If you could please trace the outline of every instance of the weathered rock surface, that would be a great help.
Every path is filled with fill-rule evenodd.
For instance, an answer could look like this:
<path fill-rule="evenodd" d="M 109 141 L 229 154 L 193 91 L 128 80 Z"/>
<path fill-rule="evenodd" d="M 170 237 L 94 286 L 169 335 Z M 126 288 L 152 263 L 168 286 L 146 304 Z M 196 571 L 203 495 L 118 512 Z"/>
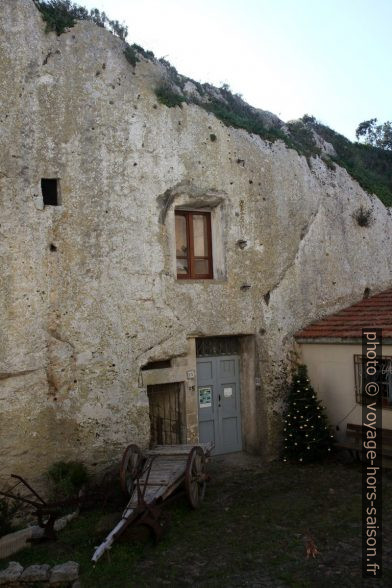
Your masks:
<path fill-rule="evenodd" d="M 77 580 L 79 575 L 79 564 L 76 562 L 70 561 L 65 563 L 54 566 L 51 570 L 49 580 L 49 585 L 54 585 L 62 583 L 69 583 Z"/>
<path fill-rule="evenodd" d="M 162 67 L 142 59 L 134 69 L 124 58 L 122 41 L 89 22 L 79 23 L 63 35 L 45 34 L 45 24 L 31 0 L 3 0 L 0 5 L 0 95 L 1 99 L 0 172 L 0 234 L 2 259 L 0 273 L 0 418 L 2 475 L 16 471 L 33 481 L 56 459 L 81 459 L 97 470 L 117 459 L 129 441 L 147 445 L 149 437 L 148 401 L 140 370 L 146 362 L 186 355 L 188 337 L 230 334 L 253 335 L 256 345 L 256 368 L 261 382 L 253 412 L 258 431 L 252 449 L 271 454 L 275 452 L 283 386 L 292 348 L 292 333 L 310 322 L 360 299 L 366 287 L 374 292 L 392 285 L 392 221 L 382 202 L 366 194 L 342 168 L 332 171 L 317 157 L 308 162 L 281 142 L 271 144 L 242 130 L 230 128 L 194 104 L 171 108 L 158 104 L 154 90 L 162 75 Z M 220 280 L 194 282 L 176 281 L 174 243 L 174 207 L 180 204 L 221 208 Z M 60 178 L 60 206 L 43 206 L 40 178 Z M 360 206 L 372 210 L 372 226 L 360 228 L 353 215 Z M 242 250 L 238 245 L 239 239 L 247 242 Z"/>
<path fill-rule="evenodd" d="M 24 569 L 24 570 L 20 577 L 20 582 L 45 582 L 49 579 L 49 575 L 50 565 L 46 564 L 34 564 Z"/>
<path fill-rule="evenodd" d="M 7 568 L 0 572 L 0 586 L 23 588 L 38 586 L 41 587 L 45 586 L 62 587 L 67 588 L 71 586 L 76 587 L 80 586 L 79 575 L 79 564 L 73 561 L 69 561 L 52 567 L 47 564 L 35 564 L 23 569 L 23 566 L 17 562 L 10 562 Z"/>
<path fill-rule="evenodd" d="M 5 586 L 10 583 L 15 582 L 20 578 L 23 568 L 18 562 L 11 561 L 8 566 L 4 571 L 0 571 L 0 586 Z"/>

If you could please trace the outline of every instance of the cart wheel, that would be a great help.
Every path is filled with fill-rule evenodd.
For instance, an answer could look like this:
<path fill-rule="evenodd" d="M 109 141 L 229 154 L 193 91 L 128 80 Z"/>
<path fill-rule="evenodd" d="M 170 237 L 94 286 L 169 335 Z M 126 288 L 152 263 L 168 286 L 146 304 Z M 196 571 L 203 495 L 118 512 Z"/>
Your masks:
<path fill-rule="evenodd" d="M 197 509 L 204 497 L 205 492 L 207 475 L 206 474 L 206 461 L 204 452 L 200 446 L 194 446 L 188 456 L 185 474 L 185 486 L 189 502 L 192 508 Z"/>
<path fill-rule="evenodd" d="M 143 457 L 140 449 L 136 444 L 131 444 L 125 449 L 123 456 L 120 469 L 120 478 L 121 488 L 124 493 L 131 495 L 134 488 L 134 481 L 141 469 L 142 461 Z"/>

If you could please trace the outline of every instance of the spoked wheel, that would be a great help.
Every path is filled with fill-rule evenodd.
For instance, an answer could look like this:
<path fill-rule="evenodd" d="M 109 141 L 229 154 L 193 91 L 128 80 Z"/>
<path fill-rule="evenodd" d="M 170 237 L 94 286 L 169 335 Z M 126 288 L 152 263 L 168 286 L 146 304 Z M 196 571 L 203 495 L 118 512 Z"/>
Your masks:
<path fill-rule="evenodd" d="M 126 449 L 123 455 L 120 470 L 120 480 L 122 491 L 130 495 L 132 494 L 135 484 L 135 479 L 139 474 L 141 469 L 143 458 L 140 448 L 136 444 L 131 444 Z"/>
<path fill-rule="evenodd" d="M 188 499 L 191 507 L 195 509 L 198 508 L 204 497 L 207 479 L 205 454 L 200 446 L 194 446 L 189 454 L 185 474 L 185 486 Z"/>

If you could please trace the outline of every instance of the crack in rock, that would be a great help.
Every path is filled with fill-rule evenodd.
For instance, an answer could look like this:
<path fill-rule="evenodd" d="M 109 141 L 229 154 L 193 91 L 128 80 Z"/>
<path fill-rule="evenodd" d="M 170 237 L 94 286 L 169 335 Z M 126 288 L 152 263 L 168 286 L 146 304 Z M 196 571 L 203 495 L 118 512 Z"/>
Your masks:
<path fill-rule="evenodd" d="M 271 294 L 281 283 L 285 279 L 286 275 L 290 268 L 294 266 L 298 257 L 301 247 L 304 241 L 309 233 L 319 214 L 321 207 L 321 201 L 315 213 L 311 217 L 307 225 L 302 229 L 299 244 L 296 252 L 294 257 L 286 265 L 281 272 L 281 273 L 274 285 L 270 288 L 269 293 Z"/>
<path fill-rule="evenodd" d="M 38 371 L 44 370 L 46 368 L 40 367 L 39 368 L 28 370 L 24 370 L 17 372 L 6 372 L 0 373 L 0 380 L 5 380 L 11 378 L 24 376 Z"/>

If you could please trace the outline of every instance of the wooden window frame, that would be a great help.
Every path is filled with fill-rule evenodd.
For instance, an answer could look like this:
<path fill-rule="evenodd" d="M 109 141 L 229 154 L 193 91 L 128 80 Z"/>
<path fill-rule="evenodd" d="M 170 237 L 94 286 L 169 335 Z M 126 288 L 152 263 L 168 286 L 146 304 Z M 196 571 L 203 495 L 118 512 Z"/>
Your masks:
<path fill-rule="evenodd" d="M 211 212 L 199 211 L 195 210 L 191 211 L 183 210 L 175 210 L 175 216 L 181 216 L 185 217 L 186 223 L 187 249 L 187 255 L 181 256 L 176 255 L 176 259 L 186 259 L 188 263 L 188 273 L 184 274 L 177 274 L 177 279 L 185 280 L 194 279 L 213 279 L 212 241 L 211 224 Z M 193 226 L 193 216 L 203 216 L 206 218 L 207 236 L 207 256 L 194 256 L 194 249 Z M 196 274 L 194 269 L 196 260 L 208 260 L 209 273 L 205 274 Z"/>

